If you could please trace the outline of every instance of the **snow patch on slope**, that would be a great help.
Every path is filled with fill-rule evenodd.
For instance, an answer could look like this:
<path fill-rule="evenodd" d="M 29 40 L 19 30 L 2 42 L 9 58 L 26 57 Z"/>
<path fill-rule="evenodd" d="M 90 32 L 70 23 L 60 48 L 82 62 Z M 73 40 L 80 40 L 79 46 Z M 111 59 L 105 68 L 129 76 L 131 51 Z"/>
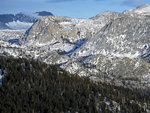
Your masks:
<path fill-rule="evenodd" d="M 9 28 L 17 30 L 18 29 L 26 29 L 30 28 L 33 24 L 33 23 L 26 22 L 22 22 L 17 20 L 18 21 L 15 21 L 7 23 L 6 24 Z"/>
<path fill-rule="evenodd" d="M 129 53 L 122 54 L 116 53 L 112 53 L 112 57 L 113 56 L 117 57 L 122 58 L 126 57 L 131 59 L 138 58 L 138 57 L 140 54 L 141 53 L 137 52 L 134 54 L 133 54 L 129 52 Z"/>

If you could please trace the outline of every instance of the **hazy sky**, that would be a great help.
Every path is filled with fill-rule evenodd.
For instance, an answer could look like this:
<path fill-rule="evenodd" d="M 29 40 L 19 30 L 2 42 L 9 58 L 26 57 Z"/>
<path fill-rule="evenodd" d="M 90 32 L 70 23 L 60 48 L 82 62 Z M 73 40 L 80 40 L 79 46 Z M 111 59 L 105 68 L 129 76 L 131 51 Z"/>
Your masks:
<path fill-rule="evenodd" d="M 11 13 L 26 12 L 30 12 L 45 11 L 49 11 L 56 15 L 61 16 L 66 16 L 80 18 L 86 18 L 94 16 L 99 13 L 105 11 L 112 11 L 121 12 L 127 9 L 133 9 L 137 6 L 146 4 L 150 4 L 150 0 L 0 0 L 0 14 L 7 13 Z"/>

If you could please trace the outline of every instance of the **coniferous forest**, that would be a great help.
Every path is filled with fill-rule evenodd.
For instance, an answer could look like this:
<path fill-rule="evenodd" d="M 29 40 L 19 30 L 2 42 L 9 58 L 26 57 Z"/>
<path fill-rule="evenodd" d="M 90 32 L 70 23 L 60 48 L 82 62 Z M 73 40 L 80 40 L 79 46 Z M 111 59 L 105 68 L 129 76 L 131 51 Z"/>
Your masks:
<path fill-rule="evenodd" d="M 0 60 L 0 75 L 2 75 L 2 83 L 0 86 L 0 113 L 144 113 L 149 112 L 150 106 L 150 101 L 149 96 L 139 93 L 136 91 L 125 88 L 99 82 L 94 82 L 85 77 L 81 77 L 81 78 L 77 75 L 73 75 L 63 70 L 57 66 L 48 65 L 44 63 L 38 61 L 22 59 L 5 58 L 1 57 Z"/>

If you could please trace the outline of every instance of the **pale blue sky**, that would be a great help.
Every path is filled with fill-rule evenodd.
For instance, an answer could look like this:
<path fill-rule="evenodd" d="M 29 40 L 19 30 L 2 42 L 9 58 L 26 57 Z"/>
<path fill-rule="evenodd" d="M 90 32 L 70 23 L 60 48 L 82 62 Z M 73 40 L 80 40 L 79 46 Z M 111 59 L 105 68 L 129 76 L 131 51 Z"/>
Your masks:
<path fill-rule="evenodd" d="M 28 12 L 47 11 L 49 11 L 56 15 L 61 16 L 66 16 L 80 18 L 86 18 L 94 16 L 104 11 L 112 11 L 121 12 L 127 9 L 133 9 L 140 5 L 149 4 L 150 4 L 150 0 L 0 0 L 0 14 L 9 13 Z"/>

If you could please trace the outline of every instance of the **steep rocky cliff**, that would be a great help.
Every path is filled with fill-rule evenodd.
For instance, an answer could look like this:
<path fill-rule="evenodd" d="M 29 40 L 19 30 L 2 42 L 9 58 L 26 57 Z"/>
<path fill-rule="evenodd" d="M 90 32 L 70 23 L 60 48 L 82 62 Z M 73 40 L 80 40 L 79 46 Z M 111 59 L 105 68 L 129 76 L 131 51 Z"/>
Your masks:
<path fill-rule="evenodd" d="M 53 16 L 43 17 L 38 20 L 32 27 L 31 29 L 26 32 L 25 37 L 24 36 L 27 45 L 33 44 L 31 45 L 37 46 L 37 44 L 53 43 L 60 42 L 66 42 L 74 43 L 78 40 L 80 40 L 86 38 L 90 38 L 94 35 L 103 27 L 108 23 L 113 20 L 114 20 L 119 17 L 121 17 L 122 14 L 113 12 L 104 12 L 94 17 L 87 19 L 80 19 L 65 17 Z"/>

